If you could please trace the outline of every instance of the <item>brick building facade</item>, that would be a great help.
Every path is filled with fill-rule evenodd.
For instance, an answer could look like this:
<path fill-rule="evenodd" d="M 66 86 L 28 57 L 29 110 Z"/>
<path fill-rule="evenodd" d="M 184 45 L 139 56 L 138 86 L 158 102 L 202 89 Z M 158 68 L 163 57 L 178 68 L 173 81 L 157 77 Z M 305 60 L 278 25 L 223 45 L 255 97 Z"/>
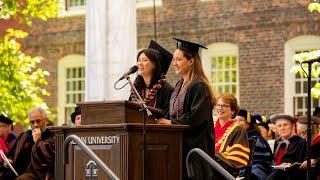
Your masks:
<path fill-rule="evenodd" d="M 161 5 L 156 7 L 157 29 L 157 41 L 172 51 L 176 48 L 172 37 L 178 37 L 201 43 L 212 48 L 207 51 L 214 52 L 220 48 L 224 51 L 228 51 L 228 47 L 234 47 L 235 52 L 230 58 L 234 57 L 237 62 L 235 66 L 236 77 L 231 83 L 230 88 L 236 88 L 235 92 L 239 99 L 241 106 L 251 111 L 268 115 L 279 112 L 298 113 L 297 108 L 305 107 L 305 99 L 292 100 L 297 92 L 296 81 L 293 76 L 287 73 L 290 68 L 289 55 L 301 51 L 320 49 L 320 45 L 316 42 L 320 34 L 320 15 L 307 12 L 307 6 L 310 0 L 245 0 L 162 0 Z M 52 94 L 46 100 L 47 104 L 54 109 L 58 107 L 58 80 L 58 68 L 59 60 L 71 54 L 84 55 L 85 47 L 85 15 L 78 15 L 58 18 L 45 23 L 35 23 L 30 32 L 30 36 L 25 42 L 25 47 L 30 54 L 43 56 L 45 61 L 40 65 L 50 72 L 48 91 Z M 147 47 L 150 40 L 154 39 L 153 8 L 137 8 L 137 24 L 138 48 Z M 167 79 L 174 85 L 178 78 L 170 67 Z M 203 61 L 210 61 L 211 67 L 216 62 L 214 58 L 201 56 Z M 224 60 L 224 69 L 231 62 L 228 55 Z M 206 62 L 203 63 L 211 77 L 212 73 Z M 302 40 L 294 40 L 300 36 Z M 304 92 L 303 81 L 301 87 Z M 221 55 L 217 55 L 218 61 Z M 222 90 L 229 88 L 225 86 Z M 288 89 L 294 92 L 287 92 Z M 298 47 L 292 49 L 289 47 Z"/>

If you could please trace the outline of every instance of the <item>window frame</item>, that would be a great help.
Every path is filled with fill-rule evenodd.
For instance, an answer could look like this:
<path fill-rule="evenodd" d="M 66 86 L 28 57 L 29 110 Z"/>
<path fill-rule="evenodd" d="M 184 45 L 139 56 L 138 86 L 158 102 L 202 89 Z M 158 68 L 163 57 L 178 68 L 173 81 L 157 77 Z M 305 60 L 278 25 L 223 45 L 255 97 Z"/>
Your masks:
<path fill-rule="evenodd" d="M 59 12 L 58 17 L 65 17 L 72 16 L 85 15 L 86 13 L 86 9 L 87 1 L 85 6 L 79 6 L 75 8 L 76 7 L 72 8 L 71 8 L 67 10 L 66 5 L 66 1 L 68 0 L 59 0 L 60 7 L 60 11 Z M 84 0 L 86 1 L 88 0 Z"/>
<path fill-rule="evenodd" d="M 312 50 L 316 49 L 320 49 L 320 36 L 310 35 L 303 35 L 295 37 L 289 40 L 285 43 L 284 54 L 285 54 L 284 61 L 284 113 L 294 115 L 295 104 L 293 99 L 296 94 L 295 91 L 296 89 L 295 84 L 296 80 L 295 75 L 294 73 L 290 72 L 291 68 L 296 64 L 292 60 L 293 55 L 298 51 Z"/>
<path fill-rule="evenodd" d="M 77 68 L 81 67 L 85 68 L 85 57 L 84 55 L 76 54 L 71 54 L 66 56 L 65 56 L 59 60 L 58 65 L 58 108 L 57 106 L 58 114 L 58 120 L 57 124 L 60 125 L 65 123 L 65 119 L 66 95 L 66 86 L 67 78 L 66 69 L 69 68 Z M 85 94 L 85 90 L 83 90 L 84 92 Z"/>
<path fill-rule="evenodd" d="M 235 56 L 237 57 L 236 62 L 236 83 L 235 81 L 236 87 L 236 93 L 235 95 L 239 101 L 239 49 L 237 45 L 235 44 L 230 43 L 226 42 L 217 42 L 219 43 L 214 43 L 207 46 L 208 50 L 205 50 L 205 49 L 201 51 L 201 56 L 205 73 L 209 80 L 210 83 L 211 81 L 211 59 L 214 55 L 216 57 L 221 56 L 225 57 L 226 56 L 231 56 L 229 57 Z M 211 84 L 214 86 L 214 90 L 216 89 L 215 86 L 215 84 Z M 214 92 L 217 93 L 219 92 Z"/>

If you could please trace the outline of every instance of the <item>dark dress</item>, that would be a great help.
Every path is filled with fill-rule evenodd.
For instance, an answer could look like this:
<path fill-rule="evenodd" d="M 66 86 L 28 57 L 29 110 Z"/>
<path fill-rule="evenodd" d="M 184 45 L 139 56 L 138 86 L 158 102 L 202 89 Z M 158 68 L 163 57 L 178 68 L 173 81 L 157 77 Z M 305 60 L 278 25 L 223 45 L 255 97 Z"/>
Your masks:
<path fill-rule="evenodd" d="M 157 108 L 162 110 L 162 113 L 158 115 L 156 115 L 156 118 L 162 118 L 168 114 L 169 109 L 169 105 L 171 94 L 173 90 L 173 88 L 169 83 L 165 81 L 166 82 L 161 83 L 161 88 L 157 90 L 156 95 L 155 97 L 145 97 L 145 89 L 140 91 L 139 92 L 139 93 L 141 97 L 145 101 L 147 106 Z M 136 97 L 132 92 L 130 96 L 129 101 L 137 102 L 138 101 Z"/>
<path fill-rule="evenodd" d="M 205 83 L 201 79 L 197 79 L 191 82 L 185 92 L 180 94 L 179 96 L 179 92 L 183 83 L 183 80 L 178 81 L 170 99 L 170 111 L 168 119 L 170 119 L 173 124 L 189 125 L 191 128 L 183 133 L 183 155 L 184 175 L 184 179 L 187 179 L 187 174 L 185 164 L 186 157 L 189 151 L 194 148 L 200 148 L 212 157 L 214 156 L 213 149 L 213 133 L 211 129 L 213 121 L 212 116 L 212 109 L 210 93 L 209 89 Z M 196 179 L 212 179 L 210 168 L 202 159 L 197 156 L 191 159 L 194 173 Z"/>
<path fill-rule="evenodd" d="M 296 162 L 301 163 L 305 160 L 307 152 L 307 142 L 302 138 L 299 136 L 295 135 L 288 139 L 289 143 L 289 144 L 281 161 L 282 163 L 286 162 L 287 163 L 294 163 Z M 280 179 L 284 180 L 288 179 L 305 179 L 306 175 L 304 171 L 299 169 L 299 166 L 294 166 L 284 170 L 280 169 L 274 170 L 273 171 L 267 178 L 268 179 Z M 278 144 L 280 144 L 281 140 L 279 138 L 275 143 L 274 150 L 275 148 L 274 152 L 277 152 L 277 148 Z M 273 155 L 276 157 L 276 154 Z"/>

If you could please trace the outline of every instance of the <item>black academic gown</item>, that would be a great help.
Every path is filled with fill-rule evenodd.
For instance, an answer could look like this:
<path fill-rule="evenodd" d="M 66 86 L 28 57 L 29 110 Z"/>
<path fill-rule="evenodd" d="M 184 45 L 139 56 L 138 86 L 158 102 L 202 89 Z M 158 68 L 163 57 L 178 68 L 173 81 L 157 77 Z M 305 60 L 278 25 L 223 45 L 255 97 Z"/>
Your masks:
<path fill-rule="evenodd" d="M 53 173 L 54 175 L 55 148 L 54 135 L 53 131 L 52 133 L 49 129 L 46 129 L 41 135 L 41 136 L 40 140 L 33 145 L 31 153 L 31 161 L 26 171 L 18 177 L 17 176 L 16 180 L 32 180 L 37 179 L 41 180 L 44 179 L 53 180 L 54 178 Z"/>
<path fill-rule="evenodd" d="M 194 148 L 200 148 L 212 157 L 214 156 L 213 135 L 211 128 L 211 124 L 213 123 L 212 114 L 212 109 L 210 93 L 209 89 L 205 83 L 201 79 L 197 79 L 190 83 L 186 91 L 185 98 L 183 104 L 183 112 L 185 113 L 178 117 L 171 116 L 167 119 L 171 119 L 172 124 L 190 125 L 190 129 L 183 133 L 183 155 L 184 175 L 184 179 L 186 179 L 187 175 L 185 164 L 186 157 L 189 151 Z M 210 167 L 199 157 L 193 157 L 192 160 L 193 170 L 194 168 L 195 179 L 212 179 Z M 175 88 L 180 88 L 184 80 L 179 80 Z M 171 100 L 174 98 L 172 93 Z"/>
<path fill-rule="evenodd" d="M 317 179 L 317 176 L 320 176 L 320 135 L 318 135 L 312 142 L 310 150 L 310 159 L 316 159 L 317 161 L 316 165 L 314 166 L 316 167 L 312 167 L 310 173 L 311 171 L 311 178 L 312 180 Z"/>
<path fill-rule="evenodd" d="M 166 116 L 167 115 L 169 111 L 169 107 L 170 99 L 173 89 L 173 87 L 167 82 L 165 82 L 162 87 L 157 93 L 158 102 L 157 100 L 155 108 L 158 108 L 162 110 L 162 115 L 160 115 L 156 118 L 161 118 Z"/>
<path fill-rule="evenodd" d="M 288 139 L 290 143 L 290 144 L 287 149 L 285 154 L 282 159 L 282 163 L 286 162 L 287 163 L 294 163 L 296 162 L 301 163 L 305 160 L 307 152 L 307 142 L 302 137 L 295 135 Z M 280 179 L 284 180 L 297 179 L 305 179 L 306 175 L 304 171 L 299 169 L 299 166 L 294 166 L 285 170 L 274 170 L 267 178 L 268 180 L 273 179 Z M 278 140 L 276 140 L 274 148 L 275 147 L 276 149 L 278 142 Z"/>

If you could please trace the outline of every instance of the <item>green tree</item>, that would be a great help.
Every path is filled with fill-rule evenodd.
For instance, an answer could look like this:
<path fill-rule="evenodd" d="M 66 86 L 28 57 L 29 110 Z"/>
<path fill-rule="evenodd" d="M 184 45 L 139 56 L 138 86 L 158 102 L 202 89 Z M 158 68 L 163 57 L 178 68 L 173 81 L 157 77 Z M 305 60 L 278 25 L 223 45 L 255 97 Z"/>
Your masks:
<path fill-rule="evenodd" d="M 320 13 L 320 5 L 319 0 L 314 0 L 313 3 L 309 3 L 308 8 L 309 11 L 311 12 L 315 11 L 319 13 Z"/>
<path fill-rule="evenodd" d="M 41 62 L 42 58 L 39 56 L 33 57 L 24 53 L 21 48 L 23 39 L 28 37 L 28 33 L 18 29 L 14 29 L 8 28 L 5 34 L 0 36 L 0 113 L 4 114 L 13 119 L 15 122 L 25 124 L 27 123 L 27 112 L 32 108 L 36 106 L 41 106 L 47 109 L 47 106 L 43 100 L 43 96 L 48 96 L 49 94 L 44 88 L 47 82 L 44 78 L 50 74 L 48 72 L 36 66 Z M 26 25 L 31 27 L 33 20 L 40 20 L 45 21 L 48 19 L 56 17 L 60 6 L 56 0 L 0 0 L 0 19 L 7 21 L 18 20 L 21 25 L 22 26 Z"/>
<path fill-rule="evenodd" d="M 309 52 L 305 52 L 297 54 L 292 57 L 292 60 L 295 62 L 299 62 L 299 63 L 312 59 L 320 57 L 320 50 L 316 50 Z M 300 64 L 295 66 L 291 69 L 291 72 L 295 73 L 299 73 L 302 76 L 307 77 L 308 64 L 304 64 L 301 66 Z M 311 3 L 309 3 L 308 8 L 309 11 L 311 12 L 315 12 L 320 13 L 320 4 L 319 0 L 315 0 Z M 313 98 L 319 98 L 320 96 L 320 83 L 316 83 L 314 87 L 312 87 L 311 92 Z M 314 63 L 312 66 L 312 71 L 311 76 L 314 77 L 319 77 L 320 75 L 320 67 L 318 63 Z M 306 72 L 306 74 L 303 70 L 303 68 Z"/>

